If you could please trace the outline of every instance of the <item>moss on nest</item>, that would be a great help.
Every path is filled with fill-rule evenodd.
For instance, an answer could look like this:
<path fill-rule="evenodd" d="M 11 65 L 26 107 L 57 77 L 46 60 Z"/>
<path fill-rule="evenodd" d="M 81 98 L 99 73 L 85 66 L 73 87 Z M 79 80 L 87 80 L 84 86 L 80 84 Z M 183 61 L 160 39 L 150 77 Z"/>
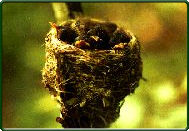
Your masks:
<path fill-rule="evenodd" d="M 60 25 L 52 24 L 52 27 L 45 40 L 46 44 L 46 62 L 42 73 L 44 86 L 49 89 L 50 93 L 56 98 L 61 106 L 61 117 L 57 117 L 57 121 L 65 128 L 102 128 L 107 127 L 118 118 L 121 106 L 121 101 L 128 95 L 134 92 L 135 88 L 139 86 L 139 81 L 142 76 L 142 61 L 140 55 L 140 46 L 138 41 L 132 33 L 124 29 L 120 28 L 115 23 L 101 21 L 93 19 L 84 19 L 69 20 L 64 22 Z"/>

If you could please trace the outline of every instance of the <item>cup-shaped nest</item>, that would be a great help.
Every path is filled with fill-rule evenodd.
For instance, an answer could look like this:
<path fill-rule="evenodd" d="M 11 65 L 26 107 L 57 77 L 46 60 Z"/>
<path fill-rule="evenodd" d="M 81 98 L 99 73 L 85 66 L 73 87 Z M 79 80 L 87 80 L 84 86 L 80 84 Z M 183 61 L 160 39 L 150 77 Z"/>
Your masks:
<path fill-rule="evenodd" d="M 100 21 L 93 19 L 79 19 L 66 21 L 59 25 L 51 23 L 52 27 L 45 40 L 46 52 L 46 62 L 42 72 L 43 82 L 46 88 L 48 88 L 50 92 L 57 100 L 61 106 L 61 117 L 57 117 L 57 121 L 65 128 L 102 128 L 107 127 L 118 118 L 123 99 L 129 94 L 134 92 L 135 88 L 139 86 L 139 81 L 142 76 L 142 61 L 140 55 L 140 46 L 138 41 L 132 33 L 122 28 L 111 22 Z"/>

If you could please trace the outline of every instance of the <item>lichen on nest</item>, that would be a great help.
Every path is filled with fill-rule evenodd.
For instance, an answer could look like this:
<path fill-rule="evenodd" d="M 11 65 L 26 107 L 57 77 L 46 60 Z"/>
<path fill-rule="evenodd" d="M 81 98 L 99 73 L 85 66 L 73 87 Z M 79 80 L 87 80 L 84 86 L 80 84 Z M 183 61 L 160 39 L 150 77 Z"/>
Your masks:
<path fill-rule="evenodd" d="M 107 127 L 118 118 L 121 106 L 121 101 L 128 95 L 134 92 L 135 88 L 139 86 L 139 81 L 142 76 L 142 61 L 140 55 L 140 44 L 134 35 L 129 31 L 119 27 L 115 24 L 111 22 L 107 22 L 94 19 L 82 18 L 83 19 L 69 20 L 64 22 L 60 25 L 58 25 L 51 23 L 52 28 L 50 30 L 45 40 L 46 52 L 46 62 L 42 72 L 43 82 L 45 86 L 57 100 L 61 106 L 61 117 L 57 117 L 57 121 L 65 128 L 103 128 Z"/>

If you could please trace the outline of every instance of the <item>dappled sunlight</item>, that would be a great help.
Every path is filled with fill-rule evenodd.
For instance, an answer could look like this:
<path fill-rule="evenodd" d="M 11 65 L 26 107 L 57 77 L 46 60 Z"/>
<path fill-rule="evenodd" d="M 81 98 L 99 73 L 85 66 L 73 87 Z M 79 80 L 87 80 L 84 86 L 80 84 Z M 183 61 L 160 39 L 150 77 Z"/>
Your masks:
<path fill-rule="evenodd" d="M 177 93 L 174 87 L 173 83 L 172 83 L 169 81 L 163 81 L 162 83 L 155 87 L 153 87 L 152 95 L 154 100 L 158 102 L 156 103 L 166 103 L 174 100 L 178 98 L 176 98 L 176 93 Z"/>
<path fill-rule="evenodd" d="M 120 117 L 111 126 L 111 128 L 185 128 L 187 123 L 187 45 L 187 7 L 186 3 L 139 3 L 93 3 L 82 3 L 83 10 L 85 16 L 114 22 L 120 26 L 129 30 L 134 33 L 141 43 L 141 55 L 143 62 L 143 76 L 146 80 L 140 80 L 139 86 L 132 95 L 126 97 L 123 105 L 120 111 Z M 50 98 L 53 97 L 48 94 L 48 90 L 44 89 L 42 81 L 41 71 L 45 63 L 45 49 L 44 45 L 46 34 L 50 28 L 49 22 L 56 22 L 55 15 L 57 15 L 53 10 L 54 6 L 50 3 L 4 3 L 2 7 L 2 33 L 2 62 L 3 78 L 2 82 L 3 86 L 3 128 L 62 128 L 60 124 L 56 122 L 56 117 L 60 116 L 60 106 L 55 99 Z M 60 11 L 56 18 L 61 16 Z"/>
<path fill-rule="evenodd" d="M 136 96 L 133 95 L 131 96 L 126 97 L 125 102 L 121 109 L 120 113 L 120 117 L 113 125 L 112 123 L 112 128 L 134 128 L 139 124 L 140 124 L 141 119 L 143 116 L 143 104 L 138 100 Z"/>

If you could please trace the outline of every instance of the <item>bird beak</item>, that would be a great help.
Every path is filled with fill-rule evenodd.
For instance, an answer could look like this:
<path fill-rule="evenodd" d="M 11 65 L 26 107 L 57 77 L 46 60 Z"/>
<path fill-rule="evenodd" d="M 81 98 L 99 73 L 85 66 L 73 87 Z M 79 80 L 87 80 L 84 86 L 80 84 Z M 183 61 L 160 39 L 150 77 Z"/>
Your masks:
<path fill-rule="evenodd" d="M 51 22 L 48 23 L 50 24 L 52 28 L 54 28 L 58 29 L 58 26 L 55 24 L 57 23 Z"/>

